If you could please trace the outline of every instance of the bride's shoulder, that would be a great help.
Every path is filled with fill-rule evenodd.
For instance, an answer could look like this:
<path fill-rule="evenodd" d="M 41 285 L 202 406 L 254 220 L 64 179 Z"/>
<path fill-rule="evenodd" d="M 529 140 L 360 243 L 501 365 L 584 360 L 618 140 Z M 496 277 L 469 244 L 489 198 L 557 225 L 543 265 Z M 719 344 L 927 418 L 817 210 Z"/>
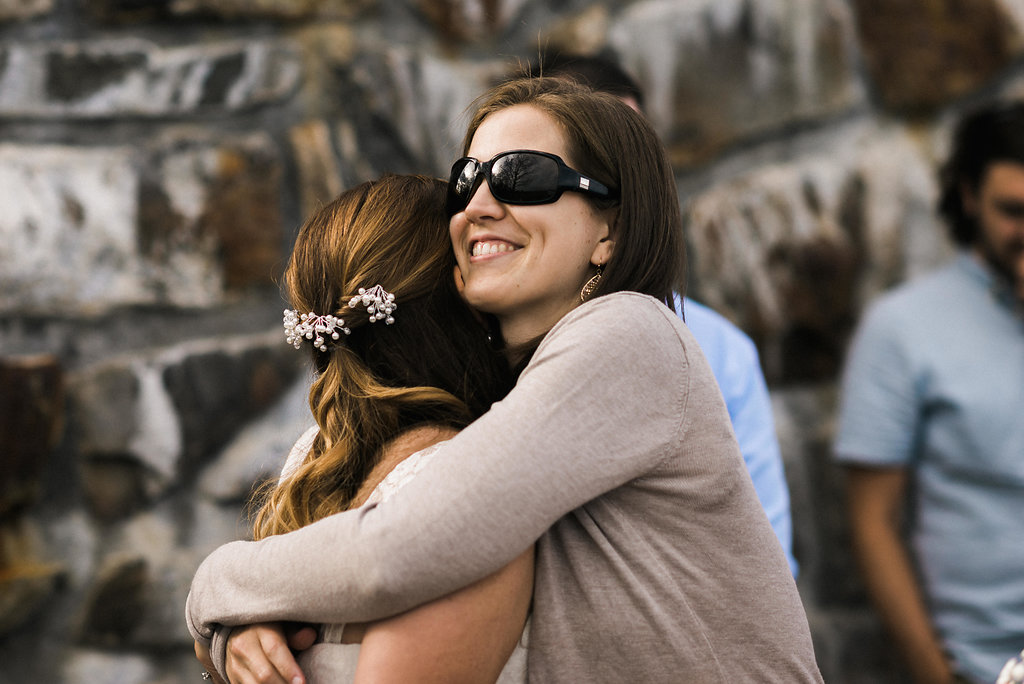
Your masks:
<path fill-rule="evenodd" d="M 411 453 L 404 455 L 373 489 L 366 503 L 379 503 L 385 501 L 395 492 L 421 472 L 427 465 L 441 450 L 446 442 L 458 432 L 453 429 L 447 428 L 422 428 L 429 431 L 429 437 L 427 432 L 423 432 L 418 435 L 408 435 L 409 439 L 405 444 L 416 444 L 419 448 Z"/>

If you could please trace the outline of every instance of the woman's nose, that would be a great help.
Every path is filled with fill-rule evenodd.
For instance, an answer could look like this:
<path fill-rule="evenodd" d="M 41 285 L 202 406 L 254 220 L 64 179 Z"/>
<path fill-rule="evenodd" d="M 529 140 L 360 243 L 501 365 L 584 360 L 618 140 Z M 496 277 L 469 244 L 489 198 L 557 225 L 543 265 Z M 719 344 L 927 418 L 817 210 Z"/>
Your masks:
<path fill-rule="evenodd" d="M 493 197 L 487 179 L 482 180 L 471 196 L 465 210 L 467 218 L 475 223 L 481 219 L 497 219 L 505 215 L 505 205 Z"/>

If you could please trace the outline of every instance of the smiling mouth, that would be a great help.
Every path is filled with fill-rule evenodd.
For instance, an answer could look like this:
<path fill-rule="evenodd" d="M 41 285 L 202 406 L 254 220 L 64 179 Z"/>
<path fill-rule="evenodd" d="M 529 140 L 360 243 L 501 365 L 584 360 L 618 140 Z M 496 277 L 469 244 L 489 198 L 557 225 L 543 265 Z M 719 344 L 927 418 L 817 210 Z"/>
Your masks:
<path fill-rule="evenodd" d="M 471 256 L 475 257 L 480 256 L 484 256 L 514 251 L 520 248 L 510 243 L 502 241 L 479 241 L 471 244 Z"/>

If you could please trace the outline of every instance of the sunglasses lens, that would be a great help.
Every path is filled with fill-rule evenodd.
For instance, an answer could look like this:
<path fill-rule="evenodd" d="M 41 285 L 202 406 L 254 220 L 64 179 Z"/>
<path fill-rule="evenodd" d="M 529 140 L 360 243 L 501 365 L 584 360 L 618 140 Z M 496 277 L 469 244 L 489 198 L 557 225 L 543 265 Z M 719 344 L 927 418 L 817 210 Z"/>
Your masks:
<path fill-rule="evenodd" d="M 536 204 L 551 201 L 558 193 L 558 179 L 559 169 L 557 164 L 553 159 L 535 154 L 519 153 L 511 153 L 495 159 L 491 167 L 491 191 L 499 201 L 517 204 Z"/>
<path fill-rule="evenodd" d="M 475 187 L 480 165 L 474 160 L 465 158 L 457 161 L 453 164 L 449 181 L 447 200 L 447 211 L 450 216 L 462 211 L 467 205 Z"/>

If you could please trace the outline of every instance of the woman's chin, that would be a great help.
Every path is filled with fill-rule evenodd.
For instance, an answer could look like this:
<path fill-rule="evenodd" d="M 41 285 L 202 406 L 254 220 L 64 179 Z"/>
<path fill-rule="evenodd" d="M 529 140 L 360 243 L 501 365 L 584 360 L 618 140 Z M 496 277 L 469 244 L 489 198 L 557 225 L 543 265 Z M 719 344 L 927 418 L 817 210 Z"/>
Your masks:
<path fill-rule="evenodd" d="M 462 293 L 463 299 L 472 307 L 480 312 L 500 316 L 507 311 L 508 288 L 486 287 L 478 287 L 466 286 Z"/>

